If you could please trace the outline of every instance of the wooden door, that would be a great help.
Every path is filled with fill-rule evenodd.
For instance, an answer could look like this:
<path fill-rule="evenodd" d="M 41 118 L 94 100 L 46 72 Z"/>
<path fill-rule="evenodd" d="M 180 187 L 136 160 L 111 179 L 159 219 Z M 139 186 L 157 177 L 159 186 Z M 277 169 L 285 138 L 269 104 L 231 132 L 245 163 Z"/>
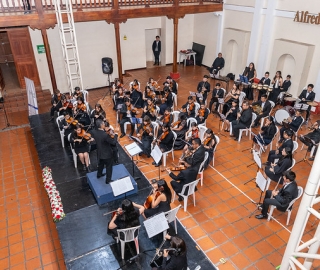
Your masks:
<path fill-rule="evenodd" d="M 4 89 L 5 87 L 5 82 L 3 77 L 1 67 L 0 70 L 0 91 Z"/>
<path fill-rule="evenodd" d="M 25 83 L 24 76 L 34 81 L 35 86 L 40 86 L 40 82 L 36 63 L 28 29 L 27 27 L 23 27 L 25 28 L 8 29 L 7 33 L 9 38 L 11 49 L 13 56 L 19 82 L 21 88 L 26 89 Z"/>

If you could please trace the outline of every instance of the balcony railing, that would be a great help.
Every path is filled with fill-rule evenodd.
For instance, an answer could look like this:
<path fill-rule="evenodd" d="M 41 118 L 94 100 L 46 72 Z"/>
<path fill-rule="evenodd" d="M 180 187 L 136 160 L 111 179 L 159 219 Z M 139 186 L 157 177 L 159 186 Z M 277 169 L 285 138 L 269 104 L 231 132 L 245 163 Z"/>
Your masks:
<path fill-rule="evenodd" d="M 158 5 L 173 5 L 174 0 L 72 0 L 73 8 L 77 10 L 96 8 L 111 8 L 114 6 L 114 2 L 118 1 L 119 8 L 123 7 L 138 6 L 145 7 Z M 35 0 L 0 0 L 0 14 L 16 13 L 30 12 L 36 12 L 36 5 Z M 194 3 L 218 3 L 220 4 L 224 1 L 220 0 L 178 0 L 179 4 Z M 43 11 L 51 11 L 55 9 L 54 7 L 55 1 L 53 0 L 41 0 Z"/>

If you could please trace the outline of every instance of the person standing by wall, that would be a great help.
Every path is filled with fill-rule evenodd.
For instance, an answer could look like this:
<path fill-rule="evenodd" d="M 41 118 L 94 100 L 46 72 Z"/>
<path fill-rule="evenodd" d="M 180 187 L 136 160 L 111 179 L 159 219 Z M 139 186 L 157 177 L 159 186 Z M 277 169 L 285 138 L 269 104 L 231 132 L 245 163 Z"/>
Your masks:
<path fill-rule="evenodd" d="M 155 39 L 152 45 L 152 48 L 155 59 L 154 65 L 159 65 L 159 60 L 161 49 L 161 44 L 160 37 L 158 36 L 156 36 L 156 41 Z"/>

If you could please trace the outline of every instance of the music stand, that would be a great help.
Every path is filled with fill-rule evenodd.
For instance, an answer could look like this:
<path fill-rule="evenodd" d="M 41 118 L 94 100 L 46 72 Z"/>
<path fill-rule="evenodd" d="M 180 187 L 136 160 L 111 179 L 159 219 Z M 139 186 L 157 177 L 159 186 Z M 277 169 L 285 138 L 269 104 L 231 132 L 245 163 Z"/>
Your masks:
<path fill-rule="evenodd" d="M 252 151 L 253 155 L 254 163 L 247 166 L 248 167 L 256 163 L 257 167 L 257 173 L 259 172 L 262 167 L 261 159 L 260 156 L 259 156 L 257 151 L 254 150 Z M 250 182 L 254 180 L 255 179 L 257 178 L 255 177 L 251 179 L 244 183 L 244 185 L 245 185 Z"/>
<path fill-rule="evenodd" d="M 139 145 L 135 142 L 132 143 L 124 146 L 127 151 L 131 157 L 132 163 L 132 175 L 135 180 L 140 179 L 140 177 L 134 177 L 134 164 L 135 166 L 134 162 L 133 157 L 138 154 L 142 152 L 142 149 L 138 146 Z"/>
<path fill-rule="evenodd" d="M 261 201 L 262 197 L 262 195 L 265 191 L 267 185 L 267 181 L 262 174 L 259 169 L 256 176 L 256 182 L 257 188 L 258 186 L 261 191 L 259 201 L 260 202 L 256 202 L 258 203 L 252 202 L 256 204 L 256 208 L 251 214 L 249 217 L 249 218 L 258 210 L 262 203 Z"/>
<path fill-rule="evenodd" d="M 225 121 L 226 120 L 226 116 L 221 113 L 220 113 L 217 111 L 213 111 L 213 114 L 217 114 L 215 115 L 219 116 L 220 120 L 219 121 L 219 126 L 218 135 L 226 136 L 225 134 L 221 133 L 221 123 Z"/>
<path fill-rule="evenodd" d="M 121 194 L 125 194 L 125 200 L 126 198 L 126 193 L 134 189 L 134 188 L 131 181 L 130 176 L 126 176 L 126 177 L 121 178 L 114 181 L 110 182 L 110 185 L 112 189 L 113 193 L 115 197 L 121 195 Z"/>
<path fill-rule="evenodd" d="M 159 234 L 168 229 L 169 229 L 168 222 L 163 211 L 160 213 L 155 215 L 149 218 L 143 222 L 145 226 L 148 237 L 151 238 L 154 236 Z"/>
<path fill-rule="evenodd" d="M 310 139 L 309 137 L 303 136 L 303 140 L 307 143 L 309 143 L 313 145 L 314 146 L 317 144 L 313 141 L 315 140 Z M 306 162 L 308 165 L 313 166 L 308 162 L 307 158 L 308 150 L 307 148 L 305 155 L 303 159 L 295 163 L 297 164 L 301 162 Z M 305 144 L 303 141 L 301 142 Z"/>
<path fill-rule="evenodd" d="M 152 150 L 151 153 L 151 157 L 155 160 L 153 161 L 157 164 L 159 164 L 159 161 L 160 163 L 162 157 L 162 153 L 158 145 L 156 144 Z M 159 172 L 159 181 L 160 179 L 160 166 L 158 166 Z"/>
<path fill-rule="evenodd" d="M 137 143 L 139 146 L 140 148 L 140 145 L 143 145 L 142 141 L 138 138 L 134 136 L 129 135 L 128 138 L 129 136 L 129 140 L 130 139 Z M 147 164 L 149 163 L 142 160 L 138 160 L 137 158 L 136 162 L 138 163 L 139 161 L 143 163 Z"/>

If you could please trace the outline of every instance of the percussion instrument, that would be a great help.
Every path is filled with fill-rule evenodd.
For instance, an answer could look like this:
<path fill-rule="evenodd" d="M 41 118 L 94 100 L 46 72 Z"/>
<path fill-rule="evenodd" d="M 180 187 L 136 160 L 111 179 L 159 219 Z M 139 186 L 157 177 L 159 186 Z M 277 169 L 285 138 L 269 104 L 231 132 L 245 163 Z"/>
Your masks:
<path fill-rule="evenodd" d="M 296 98 L 290 97 L 285 97 L 284 100 L 284 106 L 289 106 L 294 107 L 296 100 Z"/>
<path fill-rule="evenodd" d="M 295 109 L 293 107 L 289 106 L 285 106 L 283 109 L 287 111 L 290 115 L 290 116 L 294 116 L 295 114 Z"/>
<path fill-rule="evenodd" d="M 289 112 L 284 109 L 281 109 L 277 110 L 274 117 L 276 121 L 277 124 L 282 125 L 283 120 L 284 120 L 290 117 L 290 116 Z"/>
<path fill-rule="evenodd" d="M 308 105 L 313 106 L 318 106 L 318 103 L 313 101 L 309 101 L 311 102 L 307 102 Z"/>
<path fill-rule="evenodd" d="M 258 90 L 262 90 L 263 87 L 262 84 L 258 84 L 257 88 Z"/>
<path fill-rule="evenodd" d="M 251 86 L 251 88 L 255 89 L 259 86 L 255 83 L 253 83 Z"/>
<path fill-rule="evenodd" d="M 268 90 L 269 86 L 270 85 L 264 84 L 263 86 L 263 90 Z"/>
<path fill-rule="evenodd" d="M 304 103 L 300 103 L 299 104 L 300 100 L 297 100 L 294 106 L 295 109 L 300 110 L 308 110 L 309 106 L 308 104 Z"/>
<path fill-rule="evenodd" d="M 268 89 L 268 92 L 272 92 L 273 91 L 273 87 L 271 86 L 270 86 L 266 89 Z"/>

